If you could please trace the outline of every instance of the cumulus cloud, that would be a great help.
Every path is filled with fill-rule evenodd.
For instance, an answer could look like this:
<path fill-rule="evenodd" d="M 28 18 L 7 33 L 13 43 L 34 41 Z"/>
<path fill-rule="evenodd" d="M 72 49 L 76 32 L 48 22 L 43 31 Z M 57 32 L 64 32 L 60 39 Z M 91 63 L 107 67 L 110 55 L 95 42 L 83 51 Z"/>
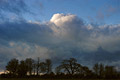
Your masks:
<path fill-rule="evenodd" d="M 83 30 L 85 27 L 84 28 L 84 23 L 82 19 L 78 18 L 76 15 L 68 14 L 54 14 L 50 21 L 51 22 L 55 25 L 51 26 L 51 28 L 55 33 L 57 36 L 60 36 L 64 38 L 64 39 L 67 38 L 71 39 L 76 38 L 80 35 L 84 34 L 86 32 L 83 32 Z"/>
<path fill-rule="evenodd" d="M 8 22 L 0 23 L 0 53 L 1 57 L 0 62 L 3 62 L 2 65 L 5 65 L 8 60 L 15 57 L 19 59 L 23 59 L 27 57 L 30 57 L 35 58 L 39 57 L 42 59 L 50 58 L 53 59 L 57 59 L 54 61 L 59 61 L 62 59 L 73 57 L 77 58 L 82 64 L 90 65 L 95 63 L 98 62 L 104 62 L 109 63 L 111 60 L 114 65 L 116 61 L 119 62 L 119 55 L 118 57 L 120 50 L 119 51 L 120 46 L 120 42 L 119 44 L 120 38 L 120 24 L 116 25 L 107 25 L 95 26 L 91 24 L 85 24 L 85 22 L 81 19 L 75 15 L 71 14 L 61 14 L 57 13 L 59 14 L 54 14 L 50 21 L 42 23 L 38 22 L 29 22 L 25 21 L 15 22 Z"/>
<path fill-rule="evenodd" d="M 64 25 L 66 23 L 73 23 L 74 21 L 76 22 L 80 21 L 78 22 L 82 22 L 79 24 L 83 24 L 82 20 L 79 19 L 76 15 L 68 14 L 61 14 L 57 13 L 59 14 L 54 14 L 50 21 L 52 22 L 59 27 Z"/>

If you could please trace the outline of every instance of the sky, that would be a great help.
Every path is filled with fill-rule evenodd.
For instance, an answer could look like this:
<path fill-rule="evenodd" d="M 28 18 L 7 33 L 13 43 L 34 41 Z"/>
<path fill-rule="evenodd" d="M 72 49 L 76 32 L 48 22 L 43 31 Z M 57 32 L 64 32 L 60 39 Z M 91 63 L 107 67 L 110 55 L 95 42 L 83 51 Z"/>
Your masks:
<path fill-rule="evenodd" d="M 120 0 L 0 0 L 0 71 L 4 71 L 6 63 L 13 58 L 16 58 L 20 60 L 22 59 L 29 58 L 37 59 L 39 56 L 41 60 L 48 59 L 52 59 L 53 63 L 56 64 L 60 62 L 61 60 L 66 59 L 73 57 L 77 59 L 80 64 L 88 66 L 93 66 L 93 64 L 98 63 L 102 63 L 108 65 L 113 65 L 119 67 L 120 67 L 120 42 L 119 44 L 120 38 Z"/>

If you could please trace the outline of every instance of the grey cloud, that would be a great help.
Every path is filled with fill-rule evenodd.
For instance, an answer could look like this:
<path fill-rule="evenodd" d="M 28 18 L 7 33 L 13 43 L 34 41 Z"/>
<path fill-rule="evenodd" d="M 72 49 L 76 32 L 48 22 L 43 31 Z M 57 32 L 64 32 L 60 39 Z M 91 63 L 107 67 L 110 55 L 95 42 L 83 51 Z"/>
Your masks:
<path fill-rule="evenodd" d="M 41 40 L 47 36 L 48 36 L 53 32 L 49 29 L 50 28 L 45 25 L 41 25 L 25 22 L 14 22 L 12 23 L 8 22 L 4 22 L 6 23 L 2 23 L 0 29 L 0 34 L 2 39 L 8 40 L 11 41 L 9 40 L 13 41 L 11 40 L 25 41 L 23 40 L 30 42 L 28 41 L 33 42 L 31 41 L 36 42 L 41 41 Z"/>

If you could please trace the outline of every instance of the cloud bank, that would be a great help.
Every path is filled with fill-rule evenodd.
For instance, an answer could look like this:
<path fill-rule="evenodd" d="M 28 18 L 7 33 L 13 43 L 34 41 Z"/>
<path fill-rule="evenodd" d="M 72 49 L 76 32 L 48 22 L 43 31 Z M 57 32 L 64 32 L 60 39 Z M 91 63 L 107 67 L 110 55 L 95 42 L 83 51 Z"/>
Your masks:
<path fill-rule="evenodd" d="M 119 44 L 120 38 L 120 24 L 112 25 L 101 25 L 96 26 L 91 24 L 87 24 L 80 18 L 75 15 L 71 14 L 61 14 L 57 13 L 56 15 L 55 13 L 49 21 L 43 23 L 39 22 L 23 21 L 17 21 L 11 22 L 7 21 L 2 23 L 0 23 L 0 60 L 1 70 L 4 69 L 5 64 L 6 66 L 6 61 L 8 61 L 12 58 L 24 59 L 30 57 L 34 58 L 35 60 L 38 56 L 41 59 L 45 59 L 50 58 L 55 62 L 67 58 L 74 57 L 78 59 L 80 63 L 85 65 L 89 65 L 93 64 L 97 62 L 102 62 L 106 64 L 110 63 L 114 65 L 120 65 L 118 64 L 120 57 L 119 58 L 120 48 L 120 42 Z"/>

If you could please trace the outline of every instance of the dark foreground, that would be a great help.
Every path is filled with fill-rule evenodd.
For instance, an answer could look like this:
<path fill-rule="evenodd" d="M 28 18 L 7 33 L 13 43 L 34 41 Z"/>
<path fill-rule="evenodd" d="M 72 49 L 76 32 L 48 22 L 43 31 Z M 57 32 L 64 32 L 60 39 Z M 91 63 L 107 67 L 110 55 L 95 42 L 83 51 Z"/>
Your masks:
<path fill-rule="evenodd" d="M 0 80 L 120 80 L 120 79 L 45 79 L 33 78 L 8 78 L 10 79 L 6 78 L 0 78 Z"/>
<path fill-rule="evenodd" d="M 44 62 L 40 62 L 39 57 L 37 61 L 34 60 L 30 58 L 25 59 L 27 60 L 22 60 L 20 61 L 16 59 L 13 59 L 9 61 L 6 67 L 6 69 L 4 73 L 0 75 L 0 80 L 120 80 L 120 71 L 117 70 L 115 66 L 111 66 L 105 65 L 101 63 L 96 63 L 91 70 L 90 68 L 89 70 L 89 67 L 79 64 L 75 58 L 66 59 L 61 62 L 56 68 L 52 68 L 52 64 L 53 65 L 51 60 L 49 59 L 45 60 Z"/>

